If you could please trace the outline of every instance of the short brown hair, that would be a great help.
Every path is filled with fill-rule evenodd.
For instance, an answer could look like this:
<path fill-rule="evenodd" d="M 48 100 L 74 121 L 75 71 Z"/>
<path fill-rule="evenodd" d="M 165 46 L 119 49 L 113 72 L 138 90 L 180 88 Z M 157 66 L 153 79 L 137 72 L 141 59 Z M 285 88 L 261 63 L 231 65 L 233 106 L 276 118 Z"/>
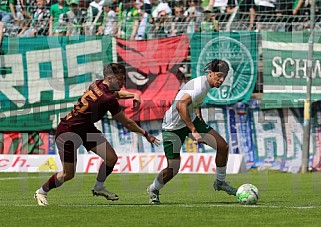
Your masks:
<path fill-rule="evenodd" d="M 105 65 L 103 69 L 103 74 L 105 79 L 108 76 L 126 76 L 126 69 L 123 65 L 116 63 L 111 63 L 106 65 Z"/>

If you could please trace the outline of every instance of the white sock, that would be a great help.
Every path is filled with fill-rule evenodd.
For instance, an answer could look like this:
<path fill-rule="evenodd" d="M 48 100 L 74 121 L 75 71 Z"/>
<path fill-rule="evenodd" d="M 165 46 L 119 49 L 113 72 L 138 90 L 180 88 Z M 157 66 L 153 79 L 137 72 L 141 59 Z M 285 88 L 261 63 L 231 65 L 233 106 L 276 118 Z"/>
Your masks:
<path fill-rule="evenodd" d="M 104 182 L 100 182 L 96 180 L 94 187 L 94 188 L 98 190 L 103 188 L 104 186 Z"/>
<path fill-rule="evenodd" d="M 164 187 L 164 184 L 160 183 L 157 179 L 156 177 L 155 179 L 151 185 L 150 184 L 150 189 L 153 190 L 159 190 Z"/>
<path fill-rule="evenodd" d="M 226 166 L 222 167 L 217 167 L 216 170 L 216 179 L 221 181 L 225 181 L 226 173 Z"/>
<path fill-rule="evenodd" d="M 40 194 L 46 195 L 47 193 L 48 192 L 44 191 L 42 187 L 40 188 L 36 191 Z"/>

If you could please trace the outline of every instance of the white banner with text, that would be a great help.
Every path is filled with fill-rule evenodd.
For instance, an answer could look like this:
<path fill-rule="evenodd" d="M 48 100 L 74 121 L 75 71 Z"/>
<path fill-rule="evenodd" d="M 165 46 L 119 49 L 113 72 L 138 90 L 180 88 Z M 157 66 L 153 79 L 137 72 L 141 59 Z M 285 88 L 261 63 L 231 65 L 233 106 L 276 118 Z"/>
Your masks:
<path fill-rule="evenodd" d="M 60 160 L 59 155 L 0 155 L 0 172 L 56 172 L 62 170 L 62 166 Z M 115 173 L 157 173 L 161 170 L 166 167 L 166 158 L 164 154 L 146 153 L 127 153 L 125 154 L 118 154 L 118 160 L 113 171 Z M 181 164 L 180 173 L 203 173 L 208 174 L 216 172 L 215 159 L 216 153 L 192 153 L 188 154 L 184 152 L 181 156 Z M 76 171 L 80 173 L 97 173 L 101 163 L 102 163 L 102 159 L 94 154 L 85 155 L 80 153 L 78 156 L 77 167 Z M 227 169 L 227 174 L 233 174 L 246 172 L 246 166 L 242 154 L 230 154 Z"/>

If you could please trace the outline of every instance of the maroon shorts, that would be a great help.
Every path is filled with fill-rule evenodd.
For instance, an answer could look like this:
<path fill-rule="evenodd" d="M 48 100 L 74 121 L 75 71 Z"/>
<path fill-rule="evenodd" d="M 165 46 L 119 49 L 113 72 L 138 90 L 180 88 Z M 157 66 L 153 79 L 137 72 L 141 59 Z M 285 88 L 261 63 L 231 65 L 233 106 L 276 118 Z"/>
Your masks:
<path fill-rule="evenodd" d="M 62 122 L 57 126 L 56 137 L 56 142 L 60 157 L 62 162 L 73 163 L 77 162 L 77 150 L 82 144 L 88 151 L 100 144 L 107 142 L 107 141 L 101 131 L 100 131 L 92 124 L 87 124 L 86 126 L 76 127 L 70 128 L 66 123 Z"/>

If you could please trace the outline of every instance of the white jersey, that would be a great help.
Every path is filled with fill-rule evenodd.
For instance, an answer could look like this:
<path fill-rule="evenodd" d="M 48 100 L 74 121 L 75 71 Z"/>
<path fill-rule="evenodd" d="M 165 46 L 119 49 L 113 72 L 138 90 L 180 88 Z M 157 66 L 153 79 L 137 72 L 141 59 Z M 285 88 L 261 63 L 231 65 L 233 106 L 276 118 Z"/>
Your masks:
<path fill-rule="evenodd" d="M 184 94 L 189 94 L 191 97 L 193 103 L 188 106 L 188 110 L 191 120 L 194 121 L 196 117 L 196 111 L 202 104 L 207 94 L 211 88 L 207 80 L 207 76 L 202 76 L 191 80 L 183 86 L 176 96 L 174 101 L 169 110 L 165 114 L 162 125 L 162 129 L 165 130 L 171 131 L 180 129 L 187 126 L 181 118 L 176 108 L 176 104 L 181 98 Z"/>
<path fill-rule="evenodd" d="M 117 19 L 117 17 L 115 11 L 111 10 L 107 13 L 107 15 L 105 19 L 104 31 L 104 35 L 114 35 L 116 28 L 115 30 Z"/>

